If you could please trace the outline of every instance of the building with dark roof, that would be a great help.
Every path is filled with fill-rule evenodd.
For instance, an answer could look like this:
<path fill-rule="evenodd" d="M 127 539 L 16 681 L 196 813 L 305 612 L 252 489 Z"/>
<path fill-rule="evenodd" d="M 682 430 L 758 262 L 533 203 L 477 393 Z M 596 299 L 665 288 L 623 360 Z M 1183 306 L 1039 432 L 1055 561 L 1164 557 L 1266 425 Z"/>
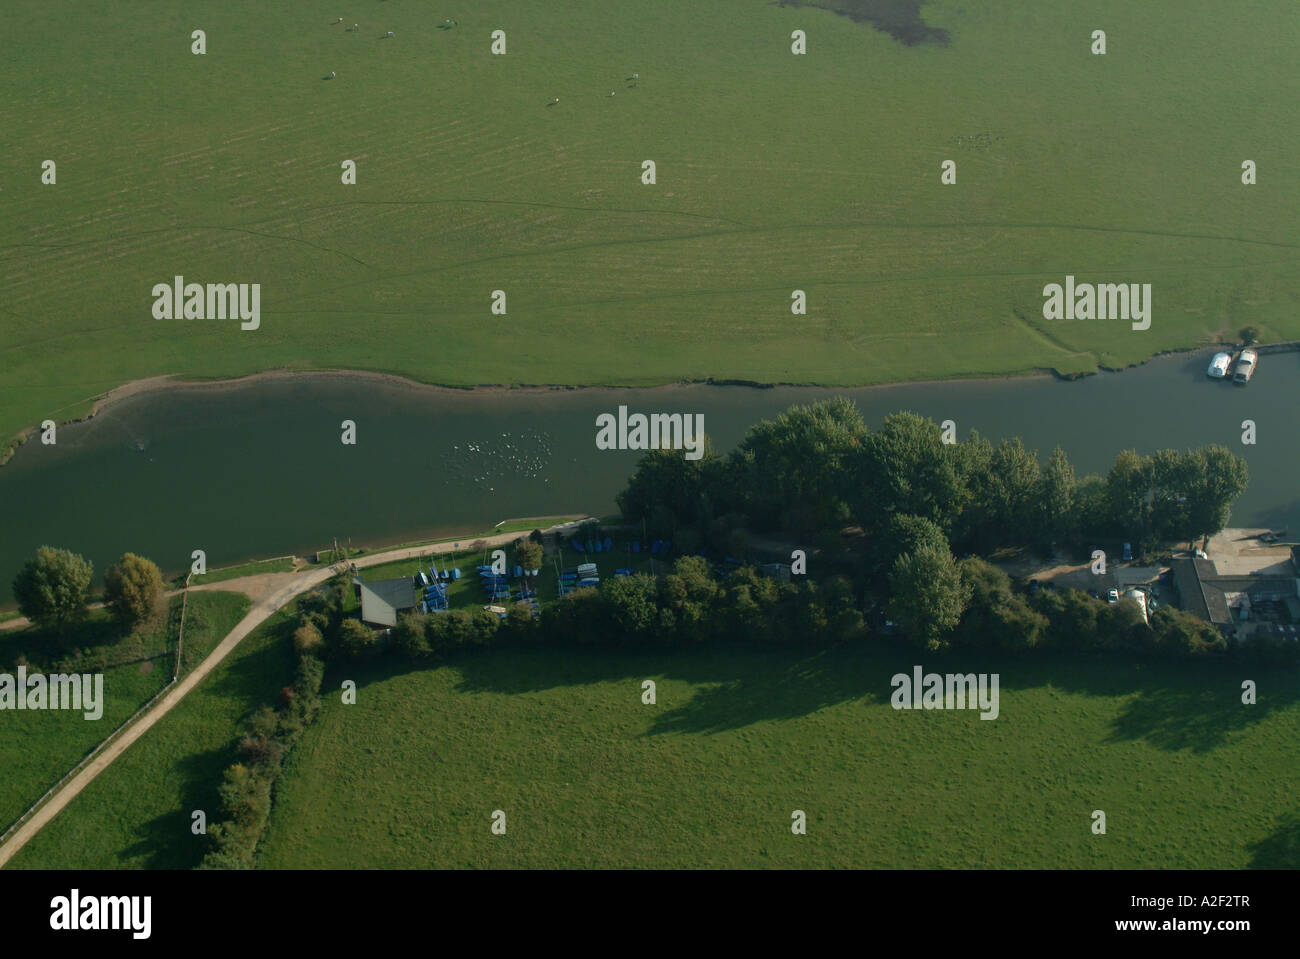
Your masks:
<path fill-rule="evenodd" d="M 415 590 L 410 578 L 403 577 L 394 579 L 358 583 L 361 602 L 361 620 L 369 625 L 391 627 L 396 625 L 398 613 L 415 610 Z"/>
<path fill-rule="evenodd" d="M 1240 619 L 1253 618 L 1249 611 L 1277 604 L 1293 605 L 1300 597 L 1300 579 L 1294 576 L 1271 573 L 1232 575 L 1220 574 L 1211 559 L 1175 559 L 1170 564 L 1183 609 L 1220 628 L 1232 628 Z M 1233 608 L 1246 611 L 1246 615 L 1234 619 Z"/>

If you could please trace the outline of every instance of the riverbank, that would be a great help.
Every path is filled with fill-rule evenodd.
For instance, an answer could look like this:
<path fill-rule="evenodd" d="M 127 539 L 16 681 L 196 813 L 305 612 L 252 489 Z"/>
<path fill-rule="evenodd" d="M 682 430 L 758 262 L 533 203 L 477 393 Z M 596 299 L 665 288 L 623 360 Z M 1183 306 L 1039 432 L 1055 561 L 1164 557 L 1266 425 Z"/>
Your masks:
<path fill-rule="evenodd" d="M 75 405 L 91 405 L 86 413 L 55 421 L 60 426 L 85 422 L 125 400 L 146 393 L 185 389 L 224 392 L 280 380 L 301 380 L 316 377 L 339 378 L 427 394 L 503 393 L 544 395 L 549 393 L 601 390 L 639 390 L 674 391 L 702 385 L 737 387 L 765 390 L 781 388 L 843 390 L 877 389 L 959 383 L 1001 382 L 1009 380 L 1028 381 L 1049 378 L 1070 382 L 1102 372 L 1115 373 L 1142 367 L 1152 360 L 1216 349 L 1240 349 L 1240 343 L 1219 342 L 1154 353 L 1149 359 L 1116 368 L 1100 365 L 1092 372 L 1065 373 L 1053 368 L 1038 368 L 1019 373 L 962 375 L 947 377 L 851 385 L 721 378 L 686 379 L 649 385 L 618 382 L 571 384 L 479 384 L 468 386 L 426 382 L 396 373 L 355 369 L 272 369 L 230 378 L 190 378 L 180 374 L 165 374 L 131 381 Z M 17 449 L 37 433 L 40 427 L 33 425 L 16 436 L 0 454 L 0 467 L 9 462 Z M 1252 346 L 1262 355 L 1300 351 L 1300 340 Z"/>
<path fill-rule="evenodd" d="M 650 389 L 667 391 L 703 385 L 744 387 L 761 390 L 781 388 L 810 389 L 876 389 L 933 384 L 1036 379 L 1051 377 L 1065 381 L 1072 381 L 1101 372 L 1115 372 L 1144 365 L 1147 360 L 1121 368 L 1100 366 L 1093 372 L 1064 373 L 1052 368 L 1037 368 L 1018 373 L 961 375 L 951 377 L 850 385 L 723 378 L 686 379 L 649 385 L 617 382 L 573 384 L 480 384 L 465 386 L 420 381 L 397 373 L 354 369 L 321 369 L 315 370 L 273 369 L 227 378 L 192 378 L 179 374 L 164 374 L 131 381 L 51 413 L 51 419 L 67 409 L 78 409 L 90 404 L 87 412 L 53 420 L 58 427 L 89 421 L 104 411 L 130 398 L 146 393 L 185 389 L 197 389 L 220 392 L 238 389 L 269 381 L 318 377 L 338 377 L 426 393 L 548 393 L 615 389 L 638 390 Z M 0 451 L 0 467 L 6 465 L 18 449 L 37 434 L 40 426 L 32 425 L 19 432 Z M 1300 351 L 1300 341 L 1255 346 L 1261 354 Z M 1153 354 L 1151 359 L 1228 345 L 1221 343 Z"/>
<path fill-rule="evenodd" d="M 706 434 L 720 455 L 732 450 L 755 424 L 797 406 L 845 395 L 873 428 L 900 409 L 956 425 L 957 437 L 1019 438 L 1041 458 L 1060 445 L 1080 474 L 1105 473 L 1120 451 L 1224 445 L 1247 458 L 1251 485 L 1234 510 L 1233 525 L 1300 527 L 1300 507 L 1292 480 L 1295 456 L 1283 438 L 1300 366 L 1300 352 L 1266 357 L 1260 375 L 1245 389 L 1206 378 L 1207 353 L 1161 358 L 1121 373 L 1103 373 L 1065 384 L 1046 377 L 896 385 L 861 389 L 743 389 L 681 384 L 652 390 L 443 390 L 392 377 L 297 373 L 150 390 L 104 405 L 96 419 L 60 432 L 58 446 L 29 448 L 0 472 L 0 525 L 7 535 L 0 556 L 0 593 L 39 545 L 51 544 L 75 550 L 103 569 L 129 547 L 172 571 L 189 568 L 192 549 L 204 549 L 210 570 L 261 557 L 311 554 L 333 542 L 373 545 L 430 541 L 489 528 L 504 515 L 537 517 L 568 513 L 609 515 L 641 456 L 635 450 L 605 450 L 596 445 L 596 418 L 625 404 L 635 410 L 702 414 Z M 1240 424 L 1248 417 L 1258 424 L 1260 443 L 1244 446 Z M 357 423 L 357 445 L 340 444 L 342 420 Z"/>

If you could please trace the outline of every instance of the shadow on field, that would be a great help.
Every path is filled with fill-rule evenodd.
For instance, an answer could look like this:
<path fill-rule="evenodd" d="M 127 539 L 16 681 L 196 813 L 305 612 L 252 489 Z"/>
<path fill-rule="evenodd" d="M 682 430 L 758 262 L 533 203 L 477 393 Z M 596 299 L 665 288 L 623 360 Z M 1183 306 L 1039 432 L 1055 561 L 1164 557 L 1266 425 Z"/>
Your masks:
<path fill-rule="evenodd" d="M 696 687 L 687 702 L 675 706 L 659 691 L 661 713 L 648 734 L 722 732 L 764 721 L 798 718 L 844 702 L 888 703 L 893 692 L 891 678 L 921 665 L 925 672 L 998 673 L 1001 694 L 1052 687 L 1066 694 L 1120 699 L 1106 742 L 1144 741 L 1160 749 L 1208 752 L 1226 744 L 1233 735 L 1300 701 L 1300 676 L 1217 662 L 1188 664 L 1134 663 L 1119 656 L 1089 659 L 1061 656 L 1012 657 L 951 652 L 945 656 L 864 644 L 821 651 L 793 648 L 730 647 L 690 650 L 485 650 L 461 655 L 446 663 L 460 674 L 457 692 L 519 694 L 621 680 L 638 687 L 643 679 L 667 677 Z M 390 664 L 349 674 L 360 686 L 410 669 Z M 1241 679 L 1254 677 L 1262 684 L 1257 705 L 1241 704 Z M 1016 715 L 1014 703 L 1003 700 L 1000 714 L 1009 720 Z"/>
<path fill-rule="evenodd" d="M 1278 828 L 1273 834 L 1250 847 L 1253 854 L 1250 864 L 1250 868 L 1263 869 L 1300 869 L 1300 814 L 1292 814 L 1282 817 Z"/>
<path fill-rule="evenodd" d="M 848 647 L 824 651 L 722 647 L 705 650 L 621 651 L 598 650 L 489 652 L 460 657 L 448 663 L 462 676 L 457 692 L 531 693 L 561 687 L 623 680 L 638 687 L 643 679 L 665 677 L 698 687 L 687 703 L 667 713 L 650 729 L 650 734 L 724 731 L 762 721 L 802 717 L 825 707 L 867 696 L 888 698 L 890 676 L 904 667 L 897 652 Z M 660 705 L 666 703 L 660 690 Z"/>
<path fill-rule="evenodd" d="M 100 647 L 114 647 L 123 640 L 123 630 L 110 619 L 88 619 L 69 626 L 65 635 L 61 636 L 53 631 L 31 626 L 0 633 L 0 666 L 8 668 L 15 666 L 20 655 L 26 657 L 29 669 L 46 666 L 69 654 L 75 648 L 90 650 Z"/>
<path fill-rule="evenodd" d="M 848 17 L 856 23 L 867 22 L 907 46 L 913 46 L 926 43 L 948 46 L 950 36 L 946 30 L 931 27 L 925 23 L 920 11 L 926 0 L 777 0 L 780 7 L 811 7 L 825 10 Z"/>
<path fill-rule="evenodd" d="M 221 818 L 217 788 L 225 768 L 235 761 L 234 750 L 228 746 L 185 756 L 177 765 L 177 772 L 183 778 L 181 806 L 141 825 L 137 832 L 138 840 L 121 851 L 118 858 L 127 863 L 136 857 L 145 856 L 144 867 L 162 869 L 190 869 L 198 866 L 208 847 L 206 836 L 192 834 L 192 811 L 201 809 L 206 813 L 208 827 Z"/>
<path fill-rule="evenodd" d="M 784 720 L 806 716 L 825 708 L 863 698 L 888 702 L 891 675 L 906 668 L 898 663 L 897 657 L 863 650 L 839 649 L 811 653 L 792 650 L 783 655 L 736 658 L 729 679 L 721 679 L 716 668 L 665 669 L 667 675 L 701 685 L 687 703 L 659 717 L 647 735 L 675 733 L 714 733 L 741 728 L 761 721 Z"/>
<path fill-rule="evenodd" d="M 118 858 L 128 862 L 132 857 L 145 856 L 148 868 L 189 869 L 198 865 L 208 847 L 205 837 L 191 834 L 191 815 L 194 810 L 204 810 L 209 827 L 222 819 L 218 791 L 224 770 L 237 761 L 236 742 L 249 715 L 264 705 L 274 705 L 279 691 L 294 676 L 294 662 L 290 650 L 290 638 L 295 620 L 279 613 L 267 624 L 273 638 L 259 650 L 242 658 L 227 659 L 221 669 L 205 679 L 202 690 L 205 695 L 177 706 L 180 711 L 211 696 L 235 701 L 240 708 L 237 728 L 228 740 L 216 748 L 186 754 L 173 768 L 181 783 L 181 797 L 176 808 L 141 825 L 134 834 L 135 842 L 121 850 Z"/>
<path fill-rule="evenodd" d="M 295 674 L 296 661 L 292 652 L 291 639 L 296 620 L 279 612 L 264 626 L 271 634 L 270 640 L 260 649 L 241 658 L 233 655 L 204 680 L 207 690 L 241 702 L 246 715 L 263 706 L 275 706 L 280 689 L 292 682 Z"/>
<path fill-rule="evenodd" d="M 1131 696 L 1113 722 L 1107 743 L 1141 740 L 1161 749 L 1209 752 L 1225 744 L 1232 736 L 1268 718 L 1273 711 L 1293 707 L 1300 699 L 1300 677 L 1273 667 L 1249 666 L 1218 661 L 1183 664 L 1130 663 L 1117 658 L 1111 661 L 1096 660 L 1084 665 L 1056 661 L 1059 668 L 1043 678 L 1066 691 L 1088 695 Z M 1243 705 L 1241 683 L 1246 678 L 1260 683 L 1257 704 Z"/>

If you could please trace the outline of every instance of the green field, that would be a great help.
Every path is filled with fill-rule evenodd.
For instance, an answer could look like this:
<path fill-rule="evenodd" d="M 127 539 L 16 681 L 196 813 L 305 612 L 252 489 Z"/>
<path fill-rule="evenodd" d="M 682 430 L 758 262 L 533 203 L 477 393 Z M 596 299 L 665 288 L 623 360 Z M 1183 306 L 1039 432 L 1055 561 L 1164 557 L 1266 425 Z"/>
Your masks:
<path fill-rule="evenodd" d="M 859 649 L 809 654 L 793 650 L 527 651 L 500 649 L 461 657 L 447 667 L 415 671 L 389 663 L 329 675 L 324 710 L 290 756 L 259 859 L 264 868 L 373 867 L 641 867 L 1230 868 L 1300 866 L 1294 745 L 1300 710 L 1300 681 L 1293 673 L 1262 676 L 1260 705 L 1241 706 L 1237 672 L 1218 663 L 1189 666 L 964 659 L 960 669 L 1001 673 L 1001 716 L 989 723 L 968 712 L 898 712 L 889 707 L 889 676 L 915 663 L 910 655 Z M 194 808 L 215 815 L 216 789 L 247 714 L 270 702 L 292 671 L 287 642 L 294 620 L 282 612 L 250 636 L 193 693 L 96 780 L 12 861 L 12 868 L 187 868 L 197 865 L 206 847 L 187 827 Z M 334 692 L 342 677 L 358 680 L 358 704 L 344 707 Z M 797 808 L 810 816 L 807 836 L 791 836 L 788 817 Z M 507 836 L 491 836 L 488 818 L 496 808 L 507 811 Z M 1107 836 L 1093 836 L 1089 828 L 1094 808 L 1107 812 Z M 641 681 L 658 682 L 658 704 L 641 705 Z"/>
<path fill-rule="evenodd" d="M 174 664 L 175 634 L 161 629 L 156 637 L 141 640 L 147 655 L 163 649 L 172 654 L 104 670 L 102 717 L 88 722 L 80 711 L 8 712 L 1 714 L 4 732 L 0 739 L 0 833 L 51 786 L 169 682 Z M 240 594 L 209 592 L 190 595 L 187 608 L 182 674 L 199 662 L 248 610 L 248 599 Z M 11 653 L 25 650 L 25 634 L 5 634 L 0 649 L 0 662 L 7 671 Z M 91 624 L 102 622 L 104 613 L 95 614 Z M 179 607 L 181 597 L 172 598 L 173 607 Z"/>
<path fill-rule="evenodd" d="M 235 760 L 235 744 L 245 717 L 259 707 L 270 703 L 293 670 L 287 637 L 293 621 L 289 613 L 281 611 L 252 633 L 194 690 L 92 782 L 9 862 L 8 868 L 112 869 L 117 868 L 189 868 L 198 865 L 206 848 L 206 838 L 190 833 L 191 811 L 203 809 L 211 822 L 219 818 L 217 789 L 223 770 Z"/>
<path fill-rule="evenodd" d="M 960 669 L 1001 673 L 1001 716 L 991 723 L 964 712 L 895 711 L 888 703 L 892 673 L 911 670 L 912 657 L 868 652 L 707 651 L 636 654 L 607 651 L 488 652 L 433 671 L 376 668 L 358 674 L 358 704 L 344 707 L 334 697 L 291 755 L 259 862 L 269 868 L 485 868 L 612 867 L 1231 868 L 1300 863 L 1295 828 L 1297 773 L 1294 758 L 1300 691 L 1295 675 L 1260 677 L 1271 693 L 1254 708 L 1239 704 L 1239 677 L 1219 664 L 1191 667 L 964 660 Z M 658 682 L 658 704 L 641 705 L 639 684 L 648 677 Z M 797 808 L 808 814 L 808 835 L 792 836 L 789 816 Z M 489 816 L 499 808 L 507 814 L 507 835 L 492 836 Z M 1107 812 L 1107 835 L 1092 835 L 1090 815 L 1095 808 Z"/>
<path fill-rule="evenodd" d="M 1300 186 L 1294 58 L 1300 23 L 1289 0 L 1266 0 L 1234 14 L 1207 0 L 934 2 L 922 12 L 951 42 L 910 46 L 834 12 L 749 1 L 474 3 L 454 30 L 435 30 L 445 13 L 405 0 L 369 5 L 355 34 L 314 4 L 138 1 L 127 6 L 50 0 L 6 12 L 0 117 L 8 147 L 0 158 L 0 437 L 85 412 L 92 397 L 126 382 L 162 373 L 223 378 L 275 367 L 382 369 L 441 384 L 648 384 L 707 377 L 838 385 L 1125 364 L 1257 325 L 1265 341 L 1300 337 L 1300 246 L 1293 226 Z M 1153 325 L 1137 334 L 1123 321 L 1043 321 L 1041 287 L 1070 273 L 1095 282 L 1152 282 Z M 193 282 L 262 284 L 262 328 L 244 333 L 233 320 L 154 320 L 151 287 L 180 274 Z M 790 315 L 793 289 L 808 291 L 808 315 Z M 507 291 L 508 316 L 489 314 L 490 294 Z M 1090 33 L 1107 30 L 1108 54 L 1090 55 Z M 1258 163 L 1258 186 L 1240 184 L 1242 160 Z M 807 31 L 808 55 L 791 55 L 790 32 Z M 490 32 L 506 30 L 507 55 L 490 55 Z M 57 161 L 57 185 L 40 185 L 41 161 Z M 940 163 L 957 161 L 957 185 L 940 185 Z M 358 161 L 357 185 L 340 184 L 344 159 Z M 194 28 L 207 31 L 207 55 L 189 52 Z M 639 180 L 645 159 L 658 164 L 655 186 Z"/>

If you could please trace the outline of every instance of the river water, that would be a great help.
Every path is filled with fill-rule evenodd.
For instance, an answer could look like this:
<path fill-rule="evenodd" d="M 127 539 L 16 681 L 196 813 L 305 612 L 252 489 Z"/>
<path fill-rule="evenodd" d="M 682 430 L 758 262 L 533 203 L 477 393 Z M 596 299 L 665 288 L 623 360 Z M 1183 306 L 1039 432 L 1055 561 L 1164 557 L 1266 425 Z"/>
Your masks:
<path fill-rule="evenodd" d="M 236 386 L 189 386 L 133 396 L 114 404 L 87 422 L 60 427 L 56 446 L 29 441 L 0 472 L 0 602 L 11 602 L 11 581 L 18 568 L 42 543 L 68 548 L 92 558 L 97 574 L 125 550 L 152 557 L 169 574 L 188 568 L 192 549 L 203 548 L 211 569 L 251 558 L 315 551 L 335 538 L 371 547 L 487 528 L 508 517 L 609 512 L 639 453 L 596 449 L 596 416 L 626 404 L 631 412 L 703 413 L 706 431 L 720 451 L 733 447 L 751 424 L 793 405 L 840 394 L 853 398 L 871 426 L 900 408 L 956 422 L 961 439 L 973 429 L 992 439 L 1018 435 L 1044 459 L 1058 443 L 1068 452 L 1079 474 L 1105 471 L 1118 451 L 1222 444 L 1248 460 L 1251 484 L 1233 511 L 1232 524 L 1300 528 L 1300 461 L 1296 402 L 1300 352 L 1264 356 L 1254 381 L 1244 389 L 1205 378 L 1209 352 L 1161 358 L 1131 370 L 1066 383 L 1047 377 L 899 385 L 849 390 L 688 386 L 642 389 L 479 391 L 435 390 L 372 378 L 325 374 L 263 379 Z M 1257 445 L 1241 444 L 1244 419 L 1256 423 Z M 356 445 L 341 443 L 343 420 L 356 423 Z"/>

